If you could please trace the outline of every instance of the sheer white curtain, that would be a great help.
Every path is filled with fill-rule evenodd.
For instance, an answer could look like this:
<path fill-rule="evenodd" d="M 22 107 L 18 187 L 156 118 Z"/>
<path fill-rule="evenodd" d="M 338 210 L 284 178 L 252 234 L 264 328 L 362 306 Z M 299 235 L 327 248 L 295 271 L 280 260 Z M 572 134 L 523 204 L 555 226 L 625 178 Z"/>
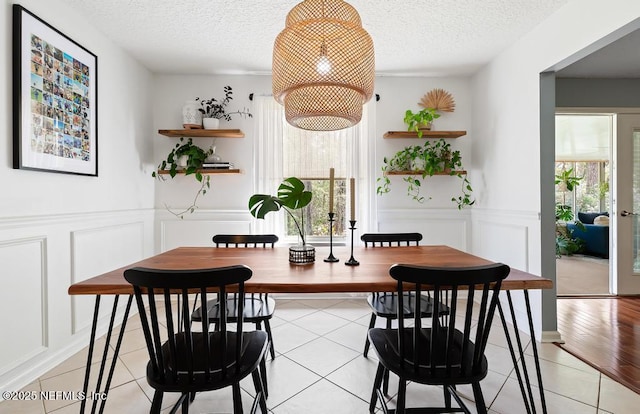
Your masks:
<path fill-rule="evenodd" d="M 283 178 L 291 176 L 309 178 L 328 179 L 330 167 L 335 168 L 336 178 L 345 178 L 348 184 L 351 177 L 356 178 L 356 212 L 357 226 L 361 232 L 372 230 L 376 219 L 371 207 L 375 194 L 370 174 L 372 158 L 370 151 L 374 148 L 370 143 L 374 136 L 374 124 L 368 120 L 375 119 L 375 102 L 368 103 L 363 109 L 362 121 L 354 127 L 338 131 L 327 132 L 319 131 L 307 131 L 291 127 L 284 119 L 284 109 L 270 96 L 254 97 L 254 112 L 256 116 L 256 150 L 254 155 L 256 192 L 274 195 Z M 261 232 L 272 232 L 283 237 L 284 229 L 284 214 L 273 214 L 256 223 L 256 229 Z M 347 205 L 347 215 L 351 205 Z M 351 192 L 347 187 L 347 195 Z M 348 195 L 347 203 L 351 202 Z"/>
<path fill-rule="evenodd" d="M 283 150 L 282 146 L 284 109 L 272 96 L 254 96 L 255 131 L 254 160 L 254 183 L 255 193 L 275 195 L 278 187 L 282 180 Z M 275 234 L 282 238 L 284 231 L 284 214 L 270 213 L 262 220 L 256 220 L 255 227 L 257 233 L 264 233 Z"/>

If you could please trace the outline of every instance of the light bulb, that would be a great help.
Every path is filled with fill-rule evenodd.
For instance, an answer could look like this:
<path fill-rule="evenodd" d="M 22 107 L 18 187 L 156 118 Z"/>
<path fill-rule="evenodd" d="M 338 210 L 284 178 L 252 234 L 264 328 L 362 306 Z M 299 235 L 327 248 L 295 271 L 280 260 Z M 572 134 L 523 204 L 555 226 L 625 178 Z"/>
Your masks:
<path fill-rule="evenodd" d="M 321 55 L 319 59 L 318 60 L 316 67 L 317 72 L 321 75 L 327 75 L 331 70 L 331 63 L 327 57 L 326 55 Z"/>

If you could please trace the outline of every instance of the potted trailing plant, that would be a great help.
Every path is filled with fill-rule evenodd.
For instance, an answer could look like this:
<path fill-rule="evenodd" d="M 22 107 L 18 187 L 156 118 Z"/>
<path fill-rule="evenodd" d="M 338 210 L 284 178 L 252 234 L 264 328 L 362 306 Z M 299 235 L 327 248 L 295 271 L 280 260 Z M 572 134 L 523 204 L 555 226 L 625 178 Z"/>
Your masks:
<path fill-rule="evenodd" d="M 425 202 L 425 197 L 421 195 L 422 182 L 428 177 L 435 175 L 447 175 L 456 176 L 461 179 L 461 195 L 457 197 L 452 197 L 451 201 L 456 203 L 459 209 L 472 205 L 476 201 L 471 199 L 472 189 L 470 183 L 462 169 L 462 158 L 459 150 L 452 151 L 450 144 L 443 139 L 432 142 L 427 140 L 421 145 L 409 146 L 399 151 L 391 158 L 384 157 L 382 171 L 383 175 L 377 179 L 378 184 L 377 194 L 381 195 L 389 192 L 391 182 L 389 176 L 399 172 L 407 175 L 402 180 L 407 183 L 407 194 L 420 203 Z"/>
<path fill-rule="evenodd" d="M 160 173 L 165 170 L 172 179 L 181 171 L 186 175 L 194 175 L 195 178 L 201 185 L 196 194 L 191 205 L 184 210 L 178 213 L 174 212 L 166 206 L 168 211 L 182 219 L 186 213 L 193 213 L 198 199 L 201 195 L 205 195 L 210 186 L 210 177 L 203 175 L 200 171 L 206 159 L 214 153 L 212 147 L 205 151 L 201 148 L 193 144 L 191 137 L 185 143 L 184 138 L 180 138 L 180 141 L 174 146 L 165 159 L 158 165 L 157 170 L 152 173 L 152 177 L 165 181 L 165 174 Z"/>
<path fill-rule="evenodd" d="M 306 243 L 304 227 L 304 208 L 312 201 L 312 193 L 306 190 L 303 182 L 295 177 L 291 177 L 284 180 L 278 188 L 276 196 L 264 194 L 255 194 L 250 197 L 248 205 L 251 215 L 259 219 L 264 219 L 269 212 L 284 210 L 293 221 L 300 237 L 301 245 L 297 246 L 291 246 L 289 258 L 290 262 L 298 264 L 310 263 L 315 260 L 315 248 Z M 294 210 L 298 210 L 300 214 L 294 214 Z"/>
<path fill-rule="evenodd" d="M 417 132 L 419 138 L 422 138 L 423 130 L 429 130 L 431 127 L 431 123 L 436 119 L 440 117 L 436 110 L 432 108 L 424 108 L 416 113 L 415 113 L 409 109 L 405 113 L 404 122 L 407 126 L 407 130 Z"/>
<path fill-rule="evenodd" d="M 226 86 L 223 88 L 224 94 L 224 98 L 220 100 L 215 98 L 205 99 L 196 98 L 196 102 L 200 103 L 199 111 L 203 114 L 203 124 L 206 129 L 217 129 L 219 125 L 219 120 L 223 119 L 227 121 L 231 121 L 231 115 L 237 114 L 241 116 L 251 118 L 252 115 L 247 108 L 232 112 L 227 112 L 227 107 L 229 103 L 233 98 L 232 96 L 233 92 L 231 86 Z"/>
<path fill-rule="evenodd" d="M 556 256 L 560 257 L 563 255 L 571 255 L 580 251 L 584 246 L 584 240 L 573 238 L 570 232 L 567 228 L 566 223 L 573 221 L 577 227 L 584 231 L 587 230 L 579 220 L 575 220 L 574 214 L 571 206 L 566 203 L 566 193 L 573 191 L 575 187 L 579 185 L 583 177 L 576 177 L 573 173 L 573 167 L 568 170 L 563 169 L 560 173 L 555 175 L 555 183 L 562 192 L 562 203 L 557 202 L 555 207 L 556 229 L 556 237 L 555 242 L 556 246 Z"/>

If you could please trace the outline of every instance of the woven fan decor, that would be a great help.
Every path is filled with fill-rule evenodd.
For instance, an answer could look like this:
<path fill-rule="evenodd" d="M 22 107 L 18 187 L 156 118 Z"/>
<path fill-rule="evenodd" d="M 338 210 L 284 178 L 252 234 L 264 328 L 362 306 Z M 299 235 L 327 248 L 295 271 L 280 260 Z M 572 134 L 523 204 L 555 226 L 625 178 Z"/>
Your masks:
<path fill-rule="evenodd" d="M 419 103 L 420 106 L 424 108 L 432 108 L 437 111 L 446 112 L 453 112 L 455 108 L 455 101 L 450 93 L 442 89 L 437 88 L 430 91 L 424 95 Z"/>
<path fill-rule="evenodd" d="M 288 13 L 285 28 L 276 38 L 273 53 L 272 87 L 274 98 L 285 107 L 285 115 L 287 122 L 296 127 L 308 130 L 327 131 L 343 129 L 353 126 L 361 121 L 362 107 L 373 95 L 375 68 L 374 52 L 372 39 L 362 26 L 359 14 L 352 6 L 342 0 L 306 0 L 297 5 Z"/>

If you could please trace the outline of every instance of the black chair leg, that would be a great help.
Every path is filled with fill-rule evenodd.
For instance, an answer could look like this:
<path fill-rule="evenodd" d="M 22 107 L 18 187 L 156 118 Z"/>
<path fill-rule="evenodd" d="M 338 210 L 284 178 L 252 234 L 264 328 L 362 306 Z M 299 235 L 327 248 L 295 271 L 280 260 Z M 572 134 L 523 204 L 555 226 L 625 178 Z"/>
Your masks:
<path fill-rule="evenodd" d="M 486 414 L 487 412 L 486 405 L 479 382 L 473 382 L 472 385 L 477 411 L 478 414 Z"/>
<path fill-rule="evenodd" d="M 260 373 L 261 379 L 263 386 L 265 398 L 268 398 L 269 393 L 268 392 L 267 374 L 266 369 L 266 354 L 261 361 L 260 364 Z"/>
<path fill-rule="evenodd" d="M 389 370 L 385 370 L 382 389 L 384 394 L 388 396 L 389 380 Z M 392 326 L 392 320 L 389 318 L 387 318 L 386 323 L 386 329 L 390 330 Z"/>
<path fill-rule="evenodd" d="M 370 342 L 367 334 L 363 355 L 365 356 L 363 357 L 367 357 L 370 346 Z M 369 329 L 370 329 L 374 328 L 376 319 L 376 314 L 372 312 L 369 325 Z"/>
<path fill-rule="evenodd" d="M 275 357 L 275 353 L 272 335 L 269 319 L 264 321 L 265 326 L 265 330 L 268 336 L 269 344 L 270 349 L 269 349 L 272 361 Z"/>
<path fill-rule="evenodd" d="M 254 370 L 252 376 L 259 404 L 262 413 L 267 414 L 268 412 L 266 404 L 266 396 L 261 377 L 259 370 Z"/>
<path fill-rule="evenodd" d="M 395 413 L 398 414 L 404 414 L 405 412 L 406 400 L 406 381 L 402 378 L 400 378 L 399 383 L 399 388 L 397 398 L 396 409 Z M 388 374 L 388 369 L 387 372 Z"/>
<path fill-rule="evenodd" d="M 451 393 L 448 385 L 443 385 L 443 387 L 445 406 L 447 408 L 451 408 Z"/>
<path fill-rule="evenodd" d="M 183 394 L 182 399 L 182 414 L 188 414 L 189 410 L 189 406 L 191 402 L 190 395 L 190 393 L 185 393 L 187 394 Z"/>
<path fill-rule="evenodd" d="M 156 390 L 154 394 L 154 395 L 150 412 L 152 414 L 160 413 L 161 411 L 162 402 L 163 398 L 163 392 L 159 391 Z"/>
<path fill-rule="evenodd" d="M 234 414 L 242 414 L 243 412 L 241 394 L 240 386 L 239 383 L 236 383 L 232 385 Z"/>
<path fill-rule="evenodd" d="M 383 374 L 385 370 L 384 366 L 379 362 L 374 382 L 372 394 L 370 402 L 369 411 L 370 413 L 374 413 L 375 411 L 378 393 L 378 389 L 380 388 L 382 380 Z"/>

